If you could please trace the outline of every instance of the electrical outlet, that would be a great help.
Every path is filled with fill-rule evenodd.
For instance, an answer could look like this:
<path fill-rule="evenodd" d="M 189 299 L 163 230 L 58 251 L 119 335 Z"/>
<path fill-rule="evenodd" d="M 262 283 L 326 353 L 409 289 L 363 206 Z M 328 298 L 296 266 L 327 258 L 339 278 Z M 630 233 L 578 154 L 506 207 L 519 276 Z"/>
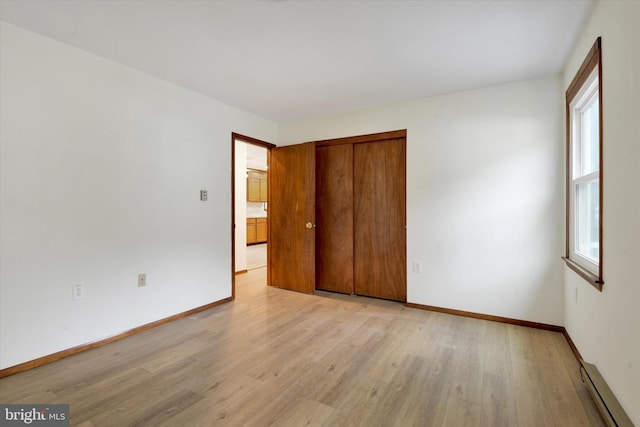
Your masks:
<path fill-rule="evenodd" d="M 203 201 L 207 201 L 208 199 L 208 194 L 207 190 L 201 190 L 200 193 L 200 200 Z"/>
<path fill-rule="evenodd" d="M 422 262 L 416 261 L 414 261 L 413 264 L 413 271 L 416 273 L 421 273 L 422 271 Z"/>
<path fill-rule="evenodd" d="M 72 285 L 72 300 L 74 301 L 84 299 L 85 295 L 84 288 L 82 284 L 76 284 Z"/>
<path fill-rule="evenodd" d="M 146 286 L 147 282 L 146 277 L 146 273 L 140 273 L 142 274 L 138 274 L 138 287 L 142 287 Z"/>

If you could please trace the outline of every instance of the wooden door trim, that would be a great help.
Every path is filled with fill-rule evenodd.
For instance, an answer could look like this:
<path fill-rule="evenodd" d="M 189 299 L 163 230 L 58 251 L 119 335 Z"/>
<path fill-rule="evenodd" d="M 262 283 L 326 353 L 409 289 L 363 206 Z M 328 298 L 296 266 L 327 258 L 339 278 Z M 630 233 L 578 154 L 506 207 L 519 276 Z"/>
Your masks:
<path fill-rule="evenodd" d="M 244 135 L 232 131 L 231 140 L 231 256 L 231 265 L 232 291 L 231 300 L 235 300 L 235 277 L 236 273 L 235 268 L 235 229 L 237 225 L 235 223 L 235 176 L 236 172 L 235 167 L 235 147 L 236 141 L 239 141 L 263 147 L 267 149 L 267 169 L 270 163 L 270 149 L 276 147 L 276 145 L 268 142 Z M 267 264 L 268 266 L 269 255 L 269 246 L 267 246 Z M 269 282 L 269 268 L 267 268 L 267 279 Z M 269 193 L 269 180 L 267 176 L 267 187 Z M 268 220 L 268 234 L 269 232 L 270 224 Z"/>
<path fill-rule="evenodd" d="M 407 130 L 403 129 L 404 130 L 399 130 L 377 133 L 332 139 L 316 141 L 314 141 L 317 147 L 322 146 L 345 144 L 353 144 L 369 142 L 373 142 L 381 140 L 395 139 L 400 138 L 406 138 Z"/>
<path fill-rule="evenodd" d="M 271 143 L 234 132 L 232 132 L 232 141 L 234 142 L 237 140 L 241 140 L 241 141 L 255 145 L 262 146 L 268 149 L 276 147 L 276 144 Z"/>

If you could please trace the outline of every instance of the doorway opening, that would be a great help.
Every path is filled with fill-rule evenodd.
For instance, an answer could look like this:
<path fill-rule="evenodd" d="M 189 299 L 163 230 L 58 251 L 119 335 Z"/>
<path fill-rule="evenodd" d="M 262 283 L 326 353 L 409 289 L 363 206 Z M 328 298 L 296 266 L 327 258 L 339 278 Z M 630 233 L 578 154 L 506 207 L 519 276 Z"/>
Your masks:
<path fill-rule="evenodd" d="M 269 233 L 268 213 L 269 185 L 268 173 L 270 157 L 270 149 L 276 145 L 270 143 L 232 132 L 232 298 L 235 299 L 235 275 L 246 273 L 250 270 L 261 268 L 267 269 L 269 253 L 268 247 Z"/>

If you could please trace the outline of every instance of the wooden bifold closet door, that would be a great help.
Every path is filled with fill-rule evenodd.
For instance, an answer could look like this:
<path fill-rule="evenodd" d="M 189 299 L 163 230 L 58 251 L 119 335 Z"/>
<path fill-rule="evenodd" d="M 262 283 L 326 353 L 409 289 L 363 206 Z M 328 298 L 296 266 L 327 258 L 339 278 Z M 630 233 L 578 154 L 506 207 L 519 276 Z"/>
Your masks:
<path fill-rule="evenodd" d="M 406 161 L 406 136 L 382 138 L 379 134 L 331 141 L 326 146 L 319 142 L 316 151 L 316 289 L 369 296 L 406 302 Z"/>
<path fill-rule="evenodd" d="M 316 229 L 316 289 L 350 294 L 354 293 L 354 259 L 353 255 L 354 247 L 353 240 L 354 230 L 353 223 L 354 219 L 353 180 L 353 149 L 351 143 L 342 145 L 322 146 L 316 148 L 316 219 L 318 225 Z"/>

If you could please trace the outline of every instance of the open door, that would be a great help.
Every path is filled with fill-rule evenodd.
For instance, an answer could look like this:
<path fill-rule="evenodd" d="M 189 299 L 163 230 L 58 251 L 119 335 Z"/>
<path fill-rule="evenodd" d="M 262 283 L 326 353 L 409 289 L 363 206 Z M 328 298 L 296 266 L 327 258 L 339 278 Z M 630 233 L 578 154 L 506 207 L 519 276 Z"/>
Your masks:
<path fill-rule="evenodd" d="M 268 285 L 312 294 L 315 289 L 315 144 L 307 143 L 292 146 L 276 147 L 271 150 L 271 159 L 269 171 L 269 183 L 270 199 L 268 207 L 269 213 L 269 274 Z"/>

